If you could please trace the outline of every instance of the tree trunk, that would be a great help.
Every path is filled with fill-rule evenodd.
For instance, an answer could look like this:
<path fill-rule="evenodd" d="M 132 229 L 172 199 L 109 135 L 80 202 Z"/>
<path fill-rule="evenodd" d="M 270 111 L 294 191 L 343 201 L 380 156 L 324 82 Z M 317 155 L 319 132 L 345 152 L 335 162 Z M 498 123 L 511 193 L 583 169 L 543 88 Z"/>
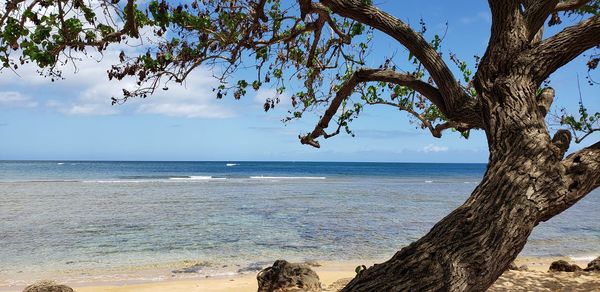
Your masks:
<path fill-rule="evenodd" d="M 399 251 L 389 260 L 361 272 L 342 291 L 484 291 L 490 287 L 522 250 L 534 227 L 542 220 L 548 219 L 548 210 L 554 198 L 566 191 L 562 177 L 564 170 L 561 165 L 562 155 L 551 142 L 544 120 L 544 114 L 539 112 L 535 103 L 535 86 L 526 80 L 515 78 L 504 78 L 505 82 L 495 82 L 488 90 L 484 88 L 482 105 L 490 154 L 487 170 L 480 184 L 465 203 L 435 225 L 427 235 Z"/>
<path fill-rule="evenodd" d="M 491 166 L 481 184 L 466 203 L 454 211 L 433 227 L 426 236 L 399 251 L 388 261 L 360 273 L 343 291 L 484 291 L 500 276 L 523 248 L 529 235 L 537 223 L 538 212 L 536 207 L 527 201 L 525 193 L 529 187 L 526 181 L 508 182 L 506 178 L 513 163 L 509 162 Z M 515 163 L 527 163 L 523 160 Z"/>

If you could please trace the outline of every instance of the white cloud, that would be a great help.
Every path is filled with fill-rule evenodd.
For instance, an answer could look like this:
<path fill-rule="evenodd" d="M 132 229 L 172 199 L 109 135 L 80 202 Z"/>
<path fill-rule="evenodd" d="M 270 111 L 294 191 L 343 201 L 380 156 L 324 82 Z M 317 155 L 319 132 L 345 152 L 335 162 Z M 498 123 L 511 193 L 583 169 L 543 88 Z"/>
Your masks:
<path fill-rule="evenodd" d="M 255 94 L 254 100 L 262 109 L 267 99 L 276 100 L 278 97 L 280 102 L 275 104 L 275 109 L 277 110 L 281 109 L 286 112 L 291 106 L 291 98 L 284 92 L 281 94 L 277 93 L 276 89 L 270 88 L 260 88 Z M 252 90 L 254 89 L 249 89 Z"/>
<path fill-rule="evenodd" d="M 215 106 L 203 104 L 170 103 L 154 103 L 152 104 L 143 104 L 138 107 L 137 112 L 153 114 L 158 114 L 176 117 L 199 118 L 227 118 L 235 116 L 232 111 L 225 110 Z"/>
<path fill-rule="evenodd" d="M 363 129 L 354 129 L 353 131 L 357 137 L 363 138 L 376 139 L 401 139 L 407 137 L 412 137 L 417 136 L 421 134 L 421 132 L 417 131 L 390 130 Z"/>
<path fill-rule="evenodd" d="M 466 17 L 464 17 L 460 19 L 461 23 L 466 24 L 471 24 L 479 22 L 484 22 L 490 24 L 491 24 L 491 13 L 482 11 L 474 15 Z"/>
<path fill-rule="evenodd" d="M 111 97 L 122 97 L 122 89 L 134 89 L 136 80 L 132 78 L 116 81 L 108 81 L 107 71 L 111 66 L 119 63 L 119 55 L 121 51 L 131 56 L 144 52 L 148 46 L 152 46 L 165 39 L 153 33 L 154 28 L 148 26 L 141 29 L 139 39 L 127 39 L 118 44 L 109 45 L 107 49 L 102 54 L 91 48 L 87 50 L 87 54 L 77 53 L 72 54 L 75 59 L 79 59 L 74 68 L 70 62 L 62 68 L 64 79 L 52 81 L 39 75 L 37 67 L 31 63 L 21 66 L 15 73 L 5 70 L 0 72 L 0 85 L 20 92 L 27 93 L 29 89 L 37 89 L 42 92 L 48 92 L 50 99 L 43 104 L 50 109 L 68 115 L 111 115 L 123 113 L 132 113 L 155 114 L 177 117 L 198 118 L 226 118 L 235 116 L 235 112 L 223 102 L 219 103 L 211 89 L 216 86 L 216 81 L 208 70 L 201 67 L 196 69 L 188 78 L 186 84 L 169 84 L 170 90 L 166 91 L 158 90 L 155 94 L 144 100 L 132 99 L 122 105 L 111 105 Z M 122 25 L 120 18 L 111 13 L 107 15 L 97 0 L 91 0 L 90 5 L 96 9 L 96 13 L 105 17 L 97 20 L 103 22 L 108 18 L 117 22 L 117 25 Z M 12 96 L 10 101 L 5 97 L 5 102 L 0 95 L 0 106 L 10 102 L 11 105 L 28 106 L 34 106 L 38 104 L 23 97 L 19 100 Z M 15 57 L 22 52 L 14 52 Z"/>
<path fill-rule="evenodd" d="M 6 91 L 4 92 L 0 92 L 0 106 L 11 107 L 35 107 L 39 104 L 34 101 L 28 96 L 16 91 Z"/>
<path fill-rule="evenodd" d="M 429 153 L 433 153 L 446 152 L 450 149 L 448 147 L 444 146 L 439 146 L 432 144 L 428 144 L 421 149 L 422 152 Z"/>
<path fill-rule="evenodd" d="M 79 105 L 75 104 L 67 108 L 59 110 L 61 112 L 68 115 L 76 115 L 91 116 L 114 115 L 120 112 L 114 108 L 111 108 L 102 104 L 83 104 Z"/>
<path fill-rule="evenodd" d="M 107 70 L 113 65 L 118 63 L 119 47 L 115 46 L 100 55 L 91 53 L 92 57 L 83 56 L 81 61 L 77 63 L 77 72 L 66 66 L 63 70 L 64 79 L 53 82 L 36 74 L 34 66 L 25 66 L 19 69 L 19 76 L 6 72 L 6 76 L 0 77 L 0 85 L 20 87 L 21 92 L 29 88 L 47 89 L 56 96 L 61 96 L 45 102 L 45 106 L 58 112 L 68 115 L 113 115 L 126 112 L 163 115 L 174 117 L 199 118 L 227 118 L 235 116 L 235 112 L 223 102 L 219 102 L 216 98 L 212 88 L 216 86 L 216 81 L 209 70 L 201 67 L 188 76 L 187 81 L 183 84 L 169 84 L 169 90 L 165 91 L 158 89 L 155 94 L 143 100 L 131 99 L 123 105 L 111 105 L 111 97 L 122 97 L 122 88 L 131 89 L 135 88 L 135 80 L 131 78 L 118 81 L 114 80 L 108 81 Z"/>
<path fill-rule="evenodd" d="M 146 99 L 136 102 L 137 106 L 136 113 L 157 114 L 175 117 L 198 118 L 206 118 L 210 119 L 217 118 L 230 118 L 236 116 L 235 112 L 223 102 L 216 99 L 216 95 L 211 89 L 217 86 L 217 81 L 207 69 L 202 68 L 198 68 L 193 73 L 188 76 L 185 83 L 181 84 L 170 83 L 167 90 L 158 89 L 155 94 Z"/>
<path fill-rule="evenodd" d="M 289 98 L 285 93 L 281 94 L 278 94 L 276 90 L 272 88 L 260 88 L 256 93 L 254 99 L 257 103 L 264 104 L 264 102 L 268 99 L 272 99 L 279 98 L 280 100 L 280 104 L 289 104 Z"/>
<path fill-rule="evenodd" d="M 262 132 L 267 134 L 271 134 L 275 133 L 283 136 L 283 135 L 287 137 L 294 137 L 298 135 L 300 133 L 296 130 L 291 128 L 285 127 L 282 125 L 279 127 L 273 127 L 255 126 L 247 127 L 251 130 Z"/>

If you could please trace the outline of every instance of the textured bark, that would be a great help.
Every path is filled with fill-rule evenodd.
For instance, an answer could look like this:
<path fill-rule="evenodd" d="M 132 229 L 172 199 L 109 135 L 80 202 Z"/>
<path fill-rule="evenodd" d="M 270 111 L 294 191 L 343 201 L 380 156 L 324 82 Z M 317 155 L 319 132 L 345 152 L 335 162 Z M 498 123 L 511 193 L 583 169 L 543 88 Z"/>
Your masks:
<path fill-rule="evenodd" d="M 466 202 L 438 223 L 422 238 L 401 250 L 386 262 L 363 270 L 342 291 L 485 291 L 510 265 L 525 245 L 535 225 L 565 210 L 600 185 L 600 143 L 563 159 L 571 141 L 569 133 L 561 130 L 551 139 L 544 119 L 554 99 L 554 90 L 548 87 L 537 94 L 541 83 L 554 71 L 588 49 L 600 44 L 600 16 L 596 15 L 543 41 L 543 23 L 555 11 L 579 7 L 587 1 L 515 1 L 488 1 L 492 14 L 492 24 L 490 40 L 473 82 L 478 95 L 478 99 L 468 98 L 440 56 L 422 37 L 402 21 L 364 1 L 358 0 L 321 0 L 322 4 L 335 14 L 366 24 L 394 38 L 423 63 L 437 87 L 428 86 L 407 76 L 376 70 L 357 71 L 344 85 L 312 133 L 302 138 L 303 143 L 319 146 L 316 138 L 330 136 L 324 131 L 343 100 L 348 97 L 359 83 L 378 80 L 408 86 L 424 95 L 441 110 L 451 123 L 461 123 L 486 130 L 490 156 L 487 170 L 481 183 Z"/>
<path fill-rule="evenodd" d="M 466 202 L 438 223 L 422 238 L 401 250 L 386 262 L 362 271 L 342 291 L 486 291 L 514 260 L 525 245 L 529 236 L 536 225 L 565 210 L 600 184 L 600 143 L 563 159 L 571 137 L 560 131 L 552 140 L 544 119 L 554 94 L 550 88 L 537 95 L 539 83 L 535 76 L 523 74 L 532 68 L 514 61 L 522 53 L 519 48 L 521 40 L 514 41 L 498 38 L 495 43 L 506 50 L 489 50 L 477 74 L 476 86 L 481 99 L 481 117 L 488 141 L 490 155 L 488 167 L 482 181 Z"/>
<path fill-rule="evenodd" d="M 564 158 L 571 141 L 570 133 L 561 130 L 551 139 L 545 119 L 554 98 L 554 90 L 550 88 L 539 91 L 542 83 L 551 73 L 588 49 L 600 43 L 600 17 L 596 15 L 543 41 L 543 23 L 551 14 L 568 7 L 577 7 L 586 1 L 513 1 L 488 1 L 492 14 L 491 35 L 487 50 L 482 58 L 473 83 L 478 95 L 476 99 L 466 96 L 439 54 L 418 34 L 402 21 L 361 0 L 321 0 L 322 4 L 335 14 L 369 25 L 394 38 L 420 60 L 429 73 L 436 87 L 426 85 L 405 75 L 377 70 L 359 70 L 344 85 L 312 133 L 304 137 L 302 142 L 317 146 L 315 139 L 321 136 L 329 137 L 324 131 L 342 101 L 349 96 L 359 83 L 378 80 L 408 86 L 424 95 L 441 110 L 451 123 L 462 123 L 485 130 L 490 154 L 487 170 L 482 180 L 465 203 L 439 222 L 422 238 L 399 251 L 388 261 L 363 270 L 342 291 L 486 291 L 511 264 L 525 245 L 529 236 L 536 225 L 565 210 L 600 185 L 600 142 Z"/>
<path fill-rule="evenodd" d="M 551 202 L 545 198 L 552 197 L 558 191 L 567 189 L 561 177 L 561 157 L 557 155 L 547 132 L 542 113 L 538 112 L 534 87 L 528 79 L 506 76 L 511 85 L 498 83 L 487 91 L 496 95 L 487 97 L 489 104 L 485 107 L 490 156 L 488 168 L 482 181 L 465 203 L 433 227 L 427 235 L 400 251 L 389 261 L 362 271 L 343 291 L 485 291 L 508 267 L 525 245 L 532 230 L 544 217 L 544 212 Z M 491 101 L 502 100 L 502 105 Z"/>
<path fill-rule="evenodd" d="M 522 64 L 530 64 L 524 72 L 532 75 L 536 81 L 541 82 L 558 69 L 568 63 L 587 50 L 600 44 L 600 13 L 583 21 L 578 24 L 567 28 L 542 42 L 531 51 L 527 50 L 522 53 L 518 62 Z"/>

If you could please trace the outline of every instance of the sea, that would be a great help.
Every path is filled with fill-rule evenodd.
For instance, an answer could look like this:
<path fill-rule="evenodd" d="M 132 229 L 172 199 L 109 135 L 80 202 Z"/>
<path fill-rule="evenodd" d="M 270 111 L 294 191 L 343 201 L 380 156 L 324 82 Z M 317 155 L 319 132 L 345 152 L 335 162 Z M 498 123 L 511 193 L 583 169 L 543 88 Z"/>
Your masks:
<path fill-rule="evenodd" d="M 247 161 L 187 162 L 40 161 L 0 161 L 0 277 L 7 286 L 20 274 L 33 274 L 51 271 L 130 271 L 135 267 L 159 267 L 166 263 L 197 263 L 186 269 L 171 271 L 206 276 L 252 272 L 278 259 L 297 261 L 356 260 L 391 257 L 396 251 L 426 234 L 435 223 L 464 202 L 483 176 L 486 164 L 360 163 L 318 162 L 251 162 Z M 521 255 L 540 257 L 568 256 L 575 259 L 593 259 L 600 254 L 600 190 L 596 190 L 573 207 L 536 227 Z"/>

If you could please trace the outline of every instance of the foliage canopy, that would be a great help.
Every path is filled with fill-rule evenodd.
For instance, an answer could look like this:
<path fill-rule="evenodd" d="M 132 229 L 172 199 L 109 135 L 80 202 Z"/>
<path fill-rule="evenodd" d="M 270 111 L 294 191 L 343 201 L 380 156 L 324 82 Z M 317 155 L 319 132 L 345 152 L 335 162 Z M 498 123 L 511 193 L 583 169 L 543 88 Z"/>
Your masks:
<path fill-rule="evenodd" d="M 147 2 L 109 0 L 8 0 L 0 13 L 0 62 L 4 68 L 16 69 L 22 64 L 34 62 L 42 74 L 52 79 L 60 78 L 62 65 L 77 61 L 77 57 L 93 48 L 101 52 L 114 43 L 128 43 L 139 46 L 136 54 L 120 53 L 120 62 L 107 71 L 110 79 L 136 78 L 138 87 L 124 89 L 122 97 L 112 97 L 113 104 L 123 102 L 132 97 L 147 97 L 158 89 L 167 89 L 171 82 L 182 83 L 191 72 L 200 66 L 210 66 L 221 84 L 214 90 L 216 98 L 232 96 L 237 100 L 252 90 L 267 86 L 279 93 L 289 93 L 293 107 L 287 119 L 301 118 L 306 111 L 330 109 L 316 128 L 302 139 L 303 143 L 319 146 L 315 139 L 321 136 L 328 138 L 343 130 L 351 134 L 349 123 L 358 116 L 366 105 L 388 105 L 409 113 L 418 126 L 428 130 L 436 137 L 441 137 L 442 131 L 449 129 L 458 130 L 467 138 L 471 129 L 481 128 L 479 124 L 451 114 L 443 96 L 450 94 L 464 94 L 464 103 L 475 103 L 479 97 L 473 81 L 481 57 L 476 56 L 473 65 L 451 53 L 445 55 L 441 47 L 444 36 L 435 34 L 426 41 L 427 29 L 423 19 L 414 29 L 375 7 L 370 1 L 360 0 L 341 4 L 336 1 L 231 0 L 225 1 L 204 0 L 176 1 L 154 0 Z M 381 57 L 378 68 L 365 68 L 375 30 L 391 35 L 407 48 L 408 53 Z M 585 18 L 599 13 L 600 0 L 587 1 L 559 1 L 547 25 L 559 25 L 565 17 L 570 19 Z M 554 119 L 584 137 L 600 128 L 600 113 L 589 114 L 582 103 L 577 116 L 564 111 L 554 114 Z M 444 60 L 444 56 L 460 74 L 453 88 L 444 88 L 448 78 L 454 79 Z M 250 80 L 236 78 L 234 73 L 242 68 L 255 68 L 255 77 Z M 597 48 L 589 52 L 588 72 L 597 68 L 600 57 Z M 278 96 L 265 100 L 264 111 L 272 109 L 280 101 Z M 395 29 L 375 23 L 377 17 L 395 22 Z M 356 15 L 350 9 L 373 9 L 373 15 Z M 333 117 L 338 127 L 331 133 L 323 132 Z M 407 58 L 413 66 L 407 68 L 398 66 L 399 58 Z M 149 35 L 151 41 L 141 43 L 135 40 Z M 597 84 L 588 73 L 589 84 Z M 432 72 L 433 67 L 441 67 L 441 72 Z M 523 7 L 534 4 L 522 0 Z M 357 91 L 358 97 L 350 98 Z"/>

